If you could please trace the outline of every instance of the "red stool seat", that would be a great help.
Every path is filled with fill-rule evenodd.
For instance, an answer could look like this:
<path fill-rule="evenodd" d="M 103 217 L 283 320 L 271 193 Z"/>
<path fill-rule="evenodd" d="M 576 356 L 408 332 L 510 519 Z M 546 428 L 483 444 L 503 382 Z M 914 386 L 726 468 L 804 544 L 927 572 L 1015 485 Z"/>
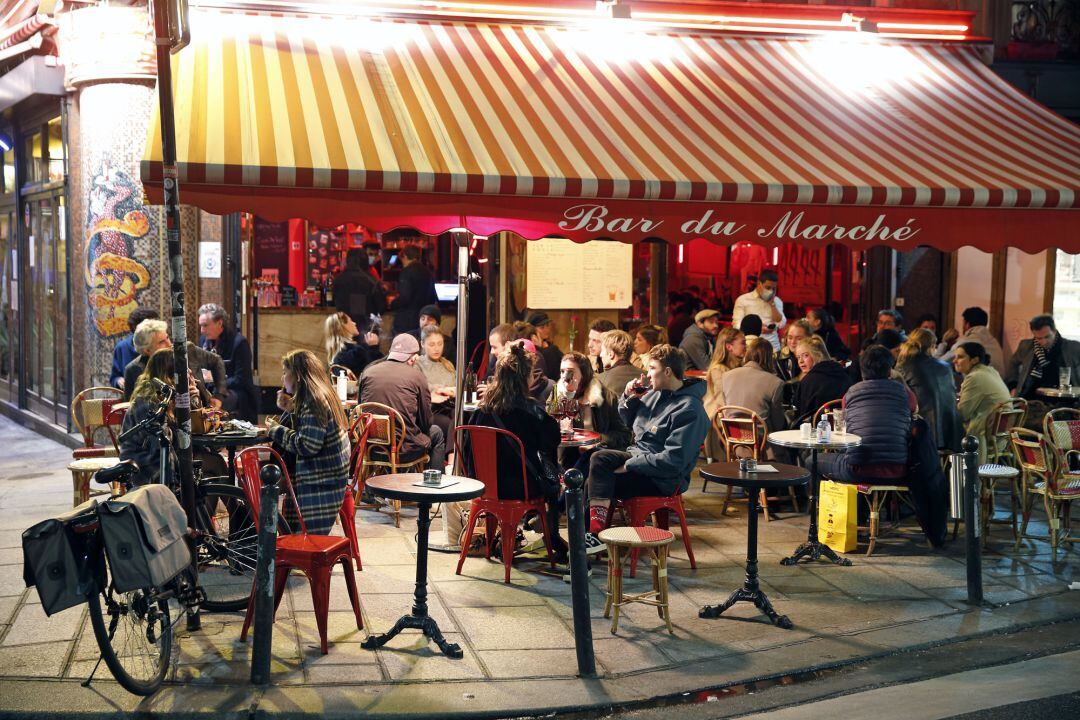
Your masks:
<path fill-rule="evenodd" d="M 697 569 L 681 494 L 676 494 L 671 496 L 643 496 L 616 500 L 616 507 L 621 507 L 628 516 L 628 524 L 639 529 L 646 528 L 645 521 L 651 515 L 655 516 L 656 526 L 664 530 L 669 528 L 669 512 L 674 511 L 678 517 L 684 546 L 692 569 Z M 636 577 L 636 570 L 639 553 L 639 549 L 633 549 L 630 562 L 630 577 Z"/>

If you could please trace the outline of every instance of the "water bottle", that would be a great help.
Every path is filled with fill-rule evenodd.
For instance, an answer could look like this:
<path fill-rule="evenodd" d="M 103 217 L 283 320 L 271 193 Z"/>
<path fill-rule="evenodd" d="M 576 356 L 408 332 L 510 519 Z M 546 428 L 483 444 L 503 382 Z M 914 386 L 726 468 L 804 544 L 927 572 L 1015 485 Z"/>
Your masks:
<path fill-rule="evenodd" d="M 822 414 L 817 426 L 817 431 L 818 441 L 822 443 L 829 443 L 831 432 L 831 425 L 825 414 Z"/>

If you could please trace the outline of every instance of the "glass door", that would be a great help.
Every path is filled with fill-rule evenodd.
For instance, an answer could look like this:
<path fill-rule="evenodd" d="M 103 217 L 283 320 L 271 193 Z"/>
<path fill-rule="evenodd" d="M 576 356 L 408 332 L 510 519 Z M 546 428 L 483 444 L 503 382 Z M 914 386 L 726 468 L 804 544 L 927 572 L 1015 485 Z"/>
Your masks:
<path fill-rule="evenodd" d="M 67 425 L 69 363 L 68 358 L 68 323 L 69 311 L 66 264 L 66 239 L 62 232 L 64 206 L 62 193 L 32 196 L 26 200 L 28 245 L 27 270 L 33 310 L 27 319 L 28 336 L 26 385 L 33 410 L 59 424 Z"/>
<path fill-rule="evenodd" d="M 12 207 L 0 208 L 0 398 L 17 404 L 19 358 L 18 335 L 18 256 L 15 229 L 15 214 Z"/>

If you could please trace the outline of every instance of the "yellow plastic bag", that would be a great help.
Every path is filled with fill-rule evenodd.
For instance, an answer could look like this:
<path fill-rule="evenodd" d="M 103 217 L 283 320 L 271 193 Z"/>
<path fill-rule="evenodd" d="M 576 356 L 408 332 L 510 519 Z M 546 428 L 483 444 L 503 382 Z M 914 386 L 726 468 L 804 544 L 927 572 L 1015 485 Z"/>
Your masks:
<path fill-rule="evenodd" d="M 818 540 L 838 552 L 851 552 L 857 548 L 857 489 L 855 485 L 824 480 L 820 482 L 818 508 Z"/>

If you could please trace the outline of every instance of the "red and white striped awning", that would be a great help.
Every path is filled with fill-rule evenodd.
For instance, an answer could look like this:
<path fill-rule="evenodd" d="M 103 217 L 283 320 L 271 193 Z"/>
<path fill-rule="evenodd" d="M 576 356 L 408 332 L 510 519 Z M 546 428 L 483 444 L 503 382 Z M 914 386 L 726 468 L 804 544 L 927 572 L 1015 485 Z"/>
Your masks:
<path fill-rule="evenodd" d="M 246 210 L 271 219 L 304 217 L 324 225 L 355 221 L 381 231 L 407 225 L 431 234 L 462 225 L 481 235 L 508 229 L 528 237 L 690 240 L 872 244 L 997 248 L 1008 245 L 1034 251 L 1052 246 L 1080 253 L 1080 129 L 1024 96 L 991 73 L 968 43 L 907 44 L 869 37 L 743 37 L 643 29 L 629 21 L 582 25 L 472 21 L 309 19 L 193 12 L 192 45 L 173 58 L 181 200 L 215 213 Z M 155 119 L 142 172 L 151 200 L 161 201 L 160 128 Z"/>

